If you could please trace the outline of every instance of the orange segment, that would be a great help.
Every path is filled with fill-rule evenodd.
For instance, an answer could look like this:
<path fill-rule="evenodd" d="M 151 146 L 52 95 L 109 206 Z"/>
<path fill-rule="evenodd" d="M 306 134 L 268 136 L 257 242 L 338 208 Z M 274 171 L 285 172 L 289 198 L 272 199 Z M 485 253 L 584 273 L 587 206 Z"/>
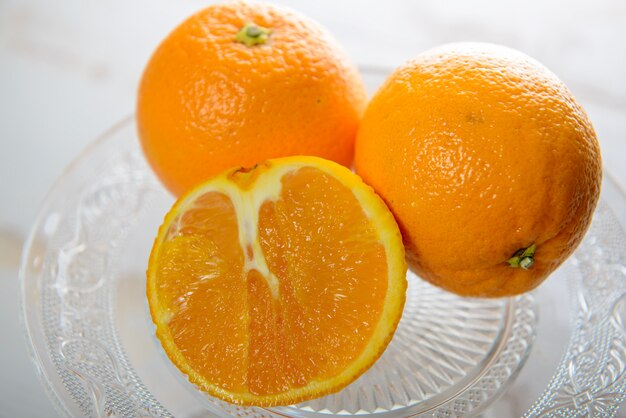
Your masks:
<path fill-rule="evenodd" d="M 152 296 L 159 299 L 151 300 L 151 308 L 158 307 L 156 324 L 167 323 L 167 327 L 157 327 L 157 335 L 164 344 L 166 351 L 176 350 L 192 364 L 200 366 L 207 378 L 219 383 L 229 390 L 243 390 L 246 381 L 245 370 L 240 365 L 247 360 L 247 317 L 241 309 L 247 303 L 246 286 L 237 273 L 243 268 L 243 255 L 237 241 L 237 221 L 233 205 L 224 194 L 212 192 L 202 196 L 191 209 L 175 217 L 174 222 L 161 230 L 167 237 L 161 244 L 158 256 L 158 280 L 149 284 L 155 285 Z M 229 341 L 214 337 L 229 335 Z"/>
<path fill-rule="evenodd" d="M 212 395 L 240 404 L 269 405 L 292 404 L 339 390 L 357 378 L 382 354 L 400 320 L 406 289 L 404 253 L 397 225 L 381 199 L 354 174 L 337 164 L 314 157 L 292 157 L 269 161 L 251 170 L 234 169 L 210 180 L 181 198 L 166 217 L 155 242 L 149 263 L 147 293 L 158 336 L 171 360 L 198 386 Z"/>

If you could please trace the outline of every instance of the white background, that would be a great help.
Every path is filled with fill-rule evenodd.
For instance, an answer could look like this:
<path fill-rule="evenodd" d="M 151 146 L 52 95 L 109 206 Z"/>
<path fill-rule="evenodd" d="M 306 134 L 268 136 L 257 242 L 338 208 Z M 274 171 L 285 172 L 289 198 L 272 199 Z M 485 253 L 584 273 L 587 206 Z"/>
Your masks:
<path fill-rule="evenodd" d="M 134 110 L 136 86 L 145 62 L 161 38 L 187 15 L 207 5 L 207 1 L 125 0 L 98 1 L 94 0 L 0 0 L 0 411 L 0 416 L 52 416 L 53 410 L 29 363 L 19 317 L 17 268 L 22 244 L 42 200 L 54 180 L 81 149 L 106 129 Z M 562 78 L 589 112 L 600 139 L 605 167 L 624 188 L 626 182 L 626 2 L 617 0 L 575 1 L 532 0 L 511 2 L 467 1 L 355 1 L 321 0 L 305 2 L 279 0 L 274 2 L 295 8 L 319 21 L 333 32 L 357 63 L 364 67 L 393 67 L 432 46 L 451 41 L 490 41 L 517 48 L 540 60 Z"/>

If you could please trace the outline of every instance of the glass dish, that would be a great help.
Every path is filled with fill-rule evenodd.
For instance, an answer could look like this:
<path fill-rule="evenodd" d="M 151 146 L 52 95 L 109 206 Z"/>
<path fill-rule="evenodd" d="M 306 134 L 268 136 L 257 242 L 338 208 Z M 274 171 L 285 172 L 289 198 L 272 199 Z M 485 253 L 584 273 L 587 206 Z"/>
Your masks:
<path fill-rule="evenodd" d="M 384 417 L 425 416 L 473 416 L 480 413 L 502 415 L 497 411 L 527 410 L 527 416 L 612 416 L 625 396 L 626 332 L 626 235 L 606 202 L 608 194 L 612 207 L 623 207 L 626 197 L 606 178 L 602 199 L 586 238 L 574 256 L 537 291 L 518 297 L 498 300 L 466 299 L 444 292 L 409 274 L 409 290 L 404 315 L 392 342 L 380 360 L 358 380 L 339 393 L 294 406 L 262 409 L 237 407 L 210 397 L 195 389 L 167 359 L 155 337 L 145 298 L 145 269 L 153 238 L 173 198 L 162 188 L 147 165 L 138 146 L 133 119 L 128 118 L 86 149 L 68 168 L 49 193 L 25 247 L 21 269 L 23 315 L 35 365 L 51 397 L 62 414 L 73 416 L 272 416 L 313 417 L 335 415 L 374 415 Z M 383 74 L 371 70 L 364 73 L 367 84 L 378 85 Z M 497 400 L 512 383 L 525 390 Z M 541 344 L 531 351 L 535 338 Z M 521 368 L 528 361 L 531 371 Z"/>

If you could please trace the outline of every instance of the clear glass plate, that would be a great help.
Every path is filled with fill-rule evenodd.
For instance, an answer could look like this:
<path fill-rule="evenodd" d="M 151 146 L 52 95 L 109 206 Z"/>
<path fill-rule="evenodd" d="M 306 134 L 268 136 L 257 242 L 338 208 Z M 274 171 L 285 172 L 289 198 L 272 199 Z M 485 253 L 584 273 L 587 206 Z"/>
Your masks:
<path fill-rule="evenodd" d="M 600 204 L 590 230 L 576 254 L 549 279 L 566 290 L 549 293 L 557 302 L 541 293 L 553 285 L 545 285 L 533 293 L 514 298 L 495 300 L 461 298 L 433 287 L 410 273 L 407 304 L 395 337 L 381 359 L 359 379 L 339 393 L 293 406 L 263 409 L 238 407 L 216 400 L 195 389 L 167 359 L 154 335 L 145 297 L 145 272 L 148 255 L 159 224 L 173 201 L 154 176 L 141 155 L 132 119 L 128 119 L 105 134 L 70 165 L 48 195 L 24 250 L 21 271 L 24 320 L 35 363 L 48 391 L 61 413 L 72 416 L 276 416 L 313 417 L 333 415 L 375 415 L 383 417 L 425 416 L 473 416 L 482 412 L 504 393 L 527 361 L 552 377 L 545 382 L 528 375 L 521 379 L 525 383 L 546 388 L 525 406 L 528 416 L 612 416 L 625 396 L 626 337 L 626 235 L 605 201 Z M 541 350 L 560 350 L 555 356 L 531 350 L 539 328 L 557 331 L 554 306 L 567 311 L 572 320 L 560 346 L 544 345 Z M 616 205 L 624 205 L 624 197 L 612 183 L 605 185 Z M 379 83 L 381 75 L 371 71 L 364 73 L 369 85 Z M 537 310 L 545 304 L 549 314 L 538 322 Z"/>

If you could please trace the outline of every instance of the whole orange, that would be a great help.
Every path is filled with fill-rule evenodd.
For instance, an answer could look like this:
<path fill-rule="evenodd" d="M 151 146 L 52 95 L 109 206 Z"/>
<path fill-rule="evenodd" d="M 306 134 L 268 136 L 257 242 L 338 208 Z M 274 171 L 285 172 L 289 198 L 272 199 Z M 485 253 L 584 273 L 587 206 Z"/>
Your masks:
<path fill-rule="evenodd" d="M 599 196 L 601 177 L 601 157 L 596 134 L 585 112 L 562 82 L 541 64 L 520 52 L 489 44 L 458 43 L 446 45 L 423 53 L 391 74 L 367 107 L 357 138 L 355 156 L 356 170 L 386 201 L 399 222 L 411 267 L 425 279 L 443 288 L 461 295 L 491 297 L 520 294 L 536 287 L 574 251 L 588 227 Z"/>
<path fill-rule="evenodd" d="M 210 6 L 187 19 L 162 42 L 149 61 L 142 78 L 138 94 L 137 113 L 138 132 L 145 155 L 159 177 L 170 191 L 177 195 L 215 174 L 234 166 L 250 166 L 270 158 L 294 155 L 315 155 L 346 165 L 352 164 L 355 136 L 365 103 L 365 89 L 356 68 L 329 33 L 313 21 L 290 11 L 266 4 L 239 1 Z"/>

